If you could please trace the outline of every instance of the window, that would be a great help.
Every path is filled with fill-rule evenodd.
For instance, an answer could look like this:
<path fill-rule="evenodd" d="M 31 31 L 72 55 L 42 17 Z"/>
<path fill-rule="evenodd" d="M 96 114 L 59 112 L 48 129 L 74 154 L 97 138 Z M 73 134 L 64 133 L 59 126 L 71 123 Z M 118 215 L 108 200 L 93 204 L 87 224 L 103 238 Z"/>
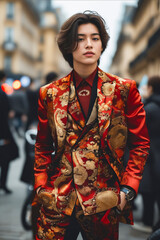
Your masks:
<path fill-rule="evenodd" d="M 12 2 L 8 2 L 6 6 L 6 15 L 7 19 L 13 19 L 14 17 L 14 3 Z"/>
<path fill-rule="evenodd" d="M 4 61 L 4 69 L 7 71 L 11 71 L 11 68 L 12 60 L 11 56 L 7 55 L 9 56 L 5 56 Z"/>
<path fill-rule="evenodd" d="M 5 30 L 5 41 L 8 41 L 13 42 L 14 40 L 14 29 L 11 27 L 7 27 Z"/>

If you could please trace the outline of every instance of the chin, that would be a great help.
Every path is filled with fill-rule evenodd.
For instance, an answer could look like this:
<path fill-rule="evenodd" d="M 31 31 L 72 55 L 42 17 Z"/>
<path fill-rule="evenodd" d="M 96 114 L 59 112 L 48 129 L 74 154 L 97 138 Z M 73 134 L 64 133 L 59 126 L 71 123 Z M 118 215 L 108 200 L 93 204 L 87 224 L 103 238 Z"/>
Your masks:
<path fill-rule="evenodd" d="M 96 59 L 96 61 L 91 59 L 88 59 L 83 63 L 88 65 L 93 64 L 91 65 L 96 64 L 97 64 L 98 59 L 97 61 Z"/>

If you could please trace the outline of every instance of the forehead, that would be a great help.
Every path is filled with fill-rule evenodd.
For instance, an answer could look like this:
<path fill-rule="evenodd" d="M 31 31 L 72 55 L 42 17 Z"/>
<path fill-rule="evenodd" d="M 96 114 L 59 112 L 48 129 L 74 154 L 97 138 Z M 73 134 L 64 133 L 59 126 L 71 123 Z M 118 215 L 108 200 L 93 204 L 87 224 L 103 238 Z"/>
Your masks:
<path fill-rule="evenodd" d="M 98 29 L 94 24 L 90 23 L 85 23 L 87 24 L 81 24 L 78 28 L 78 34 L 90 34 L 88 33 L 93 34 L 94 33 L 95 35 L 95 33 L 99 34 L 99 30 Z"/>

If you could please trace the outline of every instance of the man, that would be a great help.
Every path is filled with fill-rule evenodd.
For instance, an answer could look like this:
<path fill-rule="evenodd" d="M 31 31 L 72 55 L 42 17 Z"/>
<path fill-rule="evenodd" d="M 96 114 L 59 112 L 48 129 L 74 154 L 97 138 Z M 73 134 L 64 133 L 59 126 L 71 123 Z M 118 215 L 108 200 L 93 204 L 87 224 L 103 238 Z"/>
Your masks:
<path fill-rule="evenodd" d="M 151 76 L 148 80 L 146 87 L 146 92 L 144 100 L 144 107 L 146 114 L 146 122 L 148 129 L 150 140 L 150 149 L 148 158 L 144 169 L 143 178 L 140 184 L 139 193 L 143 194 L 142 195 L 143 205 L 142 222 L 135 223 L 134 228 L 141 231 L 146 232 L 150 232 L 154 231 L 160 227 L 160 188 L 157 184 L 160 180 L 160 123 L 160 76 Z M 159 218 L 157 223 L 153 226 L 154 225 L 155 213 L 154 208 L 157 202 L 158 210 L 158 214 Z M 156 214 L 157 216 L 157 211 Z"/>
<path fill-rule="evenodd" d="M 0 164 L 1 168 L 0 185 L 0 189 L 1 189 L 7 194 L 11 194 L 12 192 L 7 186 L 7 179 L 9 171 L 9 164 L 11 160 L 13 160 L 18 157 L 18 148 L 10 130 L 9 124 L 8 121 L 8 116 L 10 112 L 10 108 L 8 98 L 6 94 L 2 89 L 2 85 L 5 81 L 6 79 L 6 75 L 4 71 L 2 70 L 0 70 Z"/>
<path fill-rule="evenodd" d="M 73 67 L 73 71 L 63 78 L 41 88 L 39 102 L 39 122 L 35 156 L 35 188 L 40 205 L 40 216 L 37 222 L 38 229 L 36 239 L 76 239 L 80 231 L 84 239 L 93 240 L 118 239 L 118 225 L 120 221 L 132 224 L 131 201 L 136 195 L 146 159 L 148 154 L 149 144 L 147 129 L 145 123 L 145 114 L 135 81 L 126 80 L 104 72 L 98 68 L 99 59 L 106 47 L 109 37 L 106 31 L 104 21 L 99 15 L 92 12 L 76 13 L 64 23 L 58 37 L 58 45 L 66 61 Z M 124 170 L 123 157 L 127 139 L 130 150 L 130 155 L 126 169 Z M 55 154 L 52 159 L 52 153 L 55 149 Z"/>

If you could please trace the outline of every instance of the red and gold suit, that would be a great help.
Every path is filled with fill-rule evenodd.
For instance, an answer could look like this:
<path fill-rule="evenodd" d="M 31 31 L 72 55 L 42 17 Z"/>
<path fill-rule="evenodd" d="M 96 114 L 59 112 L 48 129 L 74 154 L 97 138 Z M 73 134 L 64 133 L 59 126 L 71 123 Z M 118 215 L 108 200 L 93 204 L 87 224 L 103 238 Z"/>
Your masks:
<path fill-rule="evenodd" d="M 137 194 L 139 185 L 148 153 L 149 145 L 148 133 L 146 128 L 145 119 L 145 114 L 139 93 L 134 80 L 126 80 L 111 74 L 105 73 L 98 67 L 97 80 L 93 85 L 89 114 L 85 119 L 77 94 L 74 82 L 72 76 L 73 72 L 63 78 L 41 88 L 39 100 L 39 119 L 38 132 L 35 151 L 35 190 L 39 188 L 37 198 L 40 204 L 40 216 L 38 222 L 38 235 L 37 239 L 62 239 L 59 229 L 66 224 L 62 221 L 61 227 L 55 224 L 59 216 L 71 216 L 75 206 L 79 206 L 84 216 L 96 216 L 97 213 L 106 212 L 103 218 L 104 222 L 111 222 L 114 218 L 108 213 L 120 203 L 120 187 L 123 185 L 133 189 Z M 132 224 L 133 222 L 131 207 L 128 203 L 119 218 L 119 221 Z M 130 151 L 129 158 L 126 167 L 124 163 L 124 153 L 127 144 Z M 62 227 L 61 232 L 62 236 L 64 230 Z M 55 149 L 55 155 L 51 155 Z"/>

